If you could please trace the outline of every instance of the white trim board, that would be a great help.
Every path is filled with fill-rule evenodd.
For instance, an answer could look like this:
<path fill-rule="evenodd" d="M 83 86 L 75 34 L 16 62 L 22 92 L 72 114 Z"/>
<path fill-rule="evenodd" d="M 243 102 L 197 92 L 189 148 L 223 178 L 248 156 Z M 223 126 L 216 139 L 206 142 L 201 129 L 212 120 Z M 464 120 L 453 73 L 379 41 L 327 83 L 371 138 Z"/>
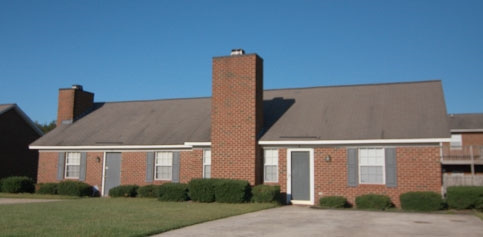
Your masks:
<path fill-rule="evenodd" d="M 450 138 L 435 138 L 431 139 L 383 139 L 361 140 L 322 140 L 300 141 L 259 141 L 259 145 L 337 145 L 360 144 L 395 144 L 418 143 L 431 143 L 450 142 Z"/>

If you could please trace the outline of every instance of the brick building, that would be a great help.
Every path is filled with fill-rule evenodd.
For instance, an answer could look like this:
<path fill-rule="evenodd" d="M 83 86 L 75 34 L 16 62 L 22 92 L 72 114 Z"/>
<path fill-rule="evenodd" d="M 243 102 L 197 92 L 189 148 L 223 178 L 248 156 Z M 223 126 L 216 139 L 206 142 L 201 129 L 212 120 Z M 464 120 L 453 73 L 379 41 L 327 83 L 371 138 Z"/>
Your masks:
<path fill-rule="evenodd" d="M 28 145 L 43 135 L 42 131 L 38 128 L 24 112 L 15 104 L 2 104 L 0 107 L 0 179 L 3 178 L 13 176 L 27 176 L 36 179 L 37 177 L 38 159 L 38 152 L 35 150 L 30 150 Z"/>
<path fill-rule="evenodd" d="M 233 50 L 231 56 L 213 57 L 212 97 L 163 100 L 98 103 L 93 100 L 93 94 L 78 86 L 59 90 L 59 112 L 57 128 L 31 145 L 31 149 L 39 149 L 39 167 L 38 182 L 55 182 L 67 179 L 80 180 L 99 187 L 102 194 L 106 195 L 109 189 L 120 184 L 148 185 L 169 182 L 187 182 L 193 178 L 228 178 L 248 180 L 252 185 L 263 183 L 280 186 L 288 202 L 299 204 L 314 204 L 321 196 L 334 195 L 346 196 L 351 203 L 359 195 L 369 193 L 388 194 L 398 206 L 400 194 L 409 191 L 441 191 L 441 178 L 440 145 L 450 140 L 446 109 L 440 81 L 303 88 L 272 90 L 263 90 L 263 59 L 255 54 L 246 54 L 241 50 Z"/>

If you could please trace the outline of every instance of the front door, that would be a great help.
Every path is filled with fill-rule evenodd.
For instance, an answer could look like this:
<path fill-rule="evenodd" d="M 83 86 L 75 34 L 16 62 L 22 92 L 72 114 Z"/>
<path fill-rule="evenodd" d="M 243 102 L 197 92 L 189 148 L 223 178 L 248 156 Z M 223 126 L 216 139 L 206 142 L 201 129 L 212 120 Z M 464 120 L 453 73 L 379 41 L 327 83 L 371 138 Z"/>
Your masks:
<path fill-rule="evenodd" d="M 292 200 L 305 201 L 310 201 L 310 151 L 291 151 L 291 188 Z"/>
<path fill-rule="evenodd" d="M 105 167 L 104 182 L 104 190 L 103 194 L 104 196 L 108 196 L 110 188 L 111 189 L 112 188 L 120 185 L 121 163 L 121 153 L 106 153 Z"/>

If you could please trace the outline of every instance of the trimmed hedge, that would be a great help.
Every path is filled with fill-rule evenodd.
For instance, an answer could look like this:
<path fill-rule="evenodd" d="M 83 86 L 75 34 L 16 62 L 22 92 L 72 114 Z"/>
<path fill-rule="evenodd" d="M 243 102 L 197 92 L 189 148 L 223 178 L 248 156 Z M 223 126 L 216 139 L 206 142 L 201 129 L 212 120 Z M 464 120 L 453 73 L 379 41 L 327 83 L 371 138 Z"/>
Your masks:
<path fill-rule="evenodd" d="M 371 209 L 384 210 L 389 208 L 393 206 L 390 197 L 386 196 L 387 195 L 371 194 L 367 194 L 365 195 L 357 196 L 355 201 L 356 203 L 356 207 L 359 209 Z"/>
<path fill-rule="evenodd" d="M 220 181 L 219 179 L 192 179 L 188 184 L 189 193 L 189 197 L 190 197 L 192 201 L 198 202 L 202 202 L 206 203 L 215 202 L 215 187 L 216 183 Z"/>
<path fill-rule="evenodd" d="M 475 209 L 476 209 L 483 212 L 483 197 L 478 198 L 475 202 Z"/>
<path fill-rule="evenodd" d="M 404 210 L 419 211 L 436 211 L 441 209 L 442 203 L 442 197 L 440 194 L 433 192 L 408 192 L 400 195 L 401 208 Z"/>
<path fill-rule="evenodd" d="M 158 200 L 163 201 L 173 201 L 180 202 L 188 200 L 188 186 L 187 184 L 177 183 L 165 183 L 159 187 L 159 193 Z"/>
<path fill-rule="evenodd" d="M 34 193 L 35 191 L 35 185 L 33 179 L 23 176 L 11 176 L 13 177 L 9 177 L 2 179 L 1 184 L 2 182 L 1 188 L 2 192 L 11 193 Z"/>
<path fill-rule="evenodd" d="M 145 185 L 147 186 L 142 186 L 138 188 L 137 193 L 137 197 L 150 198 L 155 198 L 159 197 L 159 191 L 160 185 Z"/>
<path fill-rule="evenodd" d="M 36 193 L 41 194 L 50 194 L 54 195 L 58 193 L 58 183 L 40 183 L 39 186 L 39 188 Z"/>
<path fill-rule="evenodd" d="M 446 196 L 447 198 L 448 207 L 455 209 L 468 209 L 475 208 L 477 200 L 483 197 L 483 187 L 479 186 L 457 186 L 453 187 L 448 187 Z"/>
<path fill-rule="evenodd" d="M 252 201 L 254 202 L 261 203 L 280 202 L 280 186 L 263 185 L 262 183 L 262 185 L 258 185 L 252 188 Z"/>
<path fill-rule="evenodd" d="M 112 197 L 136 197 L 137 195 L 137 191 L 139 187 L 138 185 L 121 185 L 110 189 L 109 192 L 109 196 Z"/>
<path fill-rule="evenodd" d="M 63 181 L 58 184 L 57 188 L 57 192 L 59 195 L 74 196 L 92 196 L 93 194 L 93 187 L 90 185 L 86 183 L 78 181 L 74 181 L 66 180 L 68 181 Z"/>
<path fill-rule="evenodd" d="M 327 196 L 319 199 L 319 205 L 324 208 L 342 208 L 349 207 L 348 203 L 346 198 L 342 196 Z"/>
<path fill-rule="evenodd" d="M 251 198 L 251 187 L 247 180 L 239 180 L 223 179 L 215 182 L 215 198 L 216 202 L 225 203 L 239 203 L 248 202 Z"/>

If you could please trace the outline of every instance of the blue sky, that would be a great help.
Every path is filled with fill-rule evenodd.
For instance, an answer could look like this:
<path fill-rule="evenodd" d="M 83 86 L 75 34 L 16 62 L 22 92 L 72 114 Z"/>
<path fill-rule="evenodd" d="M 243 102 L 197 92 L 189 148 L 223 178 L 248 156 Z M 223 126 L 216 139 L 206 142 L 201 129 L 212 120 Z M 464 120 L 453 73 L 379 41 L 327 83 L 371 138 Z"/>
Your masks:
<path fill-rule="evenodd" d="M 95 101 L 120 101 L 211 96 L 211 57 L 228 55 L 233 48 L 243 48 L 248 53 L 258 53 L 264 60 L 264 88 L 268 89 L 413 81 L 442 79 L 448 113 L 483 113 L 483 1 L 406 0 L 354 1 L 158 1 L 50 1 L 1 0 L 0 5 L 0 104 L 17 103 L 32 119 L 44 123 L 56 119 L 58 89 L 81 83 L 86 91 L 95 92 Z"/>

